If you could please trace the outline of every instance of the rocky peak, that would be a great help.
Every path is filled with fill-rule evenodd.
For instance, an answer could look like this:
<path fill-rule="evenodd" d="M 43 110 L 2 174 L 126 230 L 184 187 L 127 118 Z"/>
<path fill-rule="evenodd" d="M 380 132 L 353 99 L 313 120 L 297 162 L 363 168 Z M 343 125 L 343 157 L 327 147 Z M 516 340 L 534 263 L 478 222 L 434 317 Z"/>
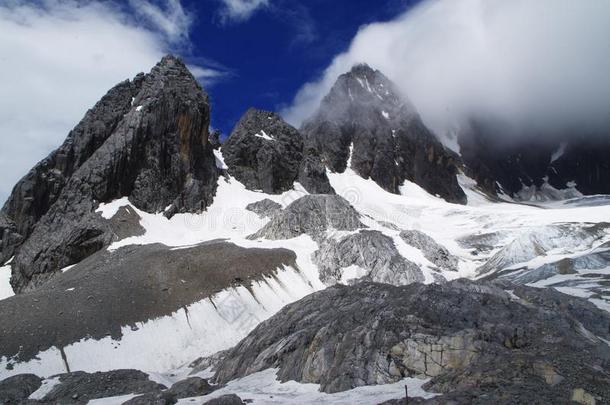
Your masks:
<path fill-rule="evenodd" d="M 313 116 L 303 124 L 301 129 L 308 145 L 320 151 L 322 161 L 330 170 L 341 173 L 346 169 L 349 161 L 351 169 L 364 178 L 370 178 L 388 191 L 397 193 L 405 180 L 413 181 L 431 193 L 452 202 L 465 203 L 466 197 L 457 182 L 456 156 L 446 149 L 425 126 L 414 108 L 407 99 L 387 77 L 366 65 L 356 65 L 348 72 L 340 76 Z"/>
<path fill-rule="evenodd" d="M 229 173 L 251 190 L 260 190 L 272 194 L 282 193 L 292 188 L 295 181 L 300 181 L 309 192 L 325 193 L 332 190 L 321 164 L 317 165 L 316 155 L 305 150 L 302 137 L 298 130 L 288 124 L 278 115 L 272 112 L 250 108 L 240 120 L 222 147 L 223 156 Z"/>
<path fill-rule="evenodd" d="M 6 260 L 14 255 L 12 285 L 17 292 L 41 283 L 63 267 L 76 263 L 110 243 L 115 236 L 110 223 L 95 212 L 99 203 L 127 196 L 136 207 L 149 212 L 164 211 L 168 217 L 178 212 L 195 212 L 206 208 L 213 199 L 218 175 L 211 147 L 208 142 L 209 112 L 208 97 L 180 59 L 167 55 L 147 75 L 139 74 L 133 80 L 120 83 L 108 92 L 70 133 L 63 145 L 34 167 L 15 187 L 0 215 L 1 259 Z"/>

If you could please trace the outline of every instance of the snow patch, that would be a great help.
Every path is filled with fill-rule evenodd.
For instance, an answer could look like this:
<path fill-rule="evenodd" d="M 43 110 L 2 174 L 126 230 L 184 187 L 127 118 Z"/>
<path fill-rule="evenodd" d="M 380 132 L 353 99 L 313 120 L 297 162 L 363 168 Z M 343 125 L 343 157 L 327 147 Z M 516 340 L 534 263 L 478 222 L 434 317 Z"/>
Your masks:
<path fill-rule="evenodd" d="M 228 167 L 225 162 L 221 150 L 215 149 L 213 151 L 215 158 L 216 163 L 216 167 L 222 170 L 228 170 Z"/>
<path fill-rule="evenodd" d="M 390 119 L 389 113 L 385 112 L 387 111 L 382 111 L 381 113 L 384 118 L 388 120 Z"/>
<path fill-rule="evenodd" d="M 278 369 L 268 369 L 230 382 L 224 387 L 206 396 L 196 398 L 199 403 L 204 403 L 214 398 L 229 394 L 235 394 L 244 399 L 251 399 L 254 404 L 282 405 L 288 403 L 298 405 L 310 404 L 351 405 L 366 405 L 384 402 L 393 399 L 404 398 L 406 386 L 410 397 L 432 398 L 440 394 L 426 392 L 422 387 L 429 379 L 406 378 L 393 384 L 362 386 L 347 391 L 331 394 L 320 392 L 320 384 L 300 383 L 293 381 L 282 383 L 276 377 Z M 177 404 L 192 404 L 193 398 L 179 400 Z"/>
<path fill-rule="evenodd" d="M 267 134 L 264 130 L 261 130 L 260 133 L 255 134 L 255 136 L 263 139 L 269 141 L 275 141 L 275 139 Z"/>
<path fill-rule="evenodd" d="M 1 267 L 0 268 L 0 300 L 13 296 L 14 292 L 10 283 L 11 273 L 11 265 L 6 265 Z"/>
<path fill-rule="evenodd" d="M 562 142 L 557 150 L 552 154 L 551 158 L 550 163 L 553 163 L 564 155 L 567 145 L 567 143 L 566 142 Z"/>
<path fill-rule="evenodd" d="M 43 380 L 42 385 L 34 392 L 27 399 L 38 400 L 42 400 L 46 395 L 52 391 L 54 387 L 60 384 L 60 380 L 59 377 L 54 377 Z"/>
<path fill-rule="evenodd" d="M 143 106 L 142 105 L 138 105 L 140 106 L 137 106 L 135 110 L 136 112 L 140 112 L 142 110 Z"/>

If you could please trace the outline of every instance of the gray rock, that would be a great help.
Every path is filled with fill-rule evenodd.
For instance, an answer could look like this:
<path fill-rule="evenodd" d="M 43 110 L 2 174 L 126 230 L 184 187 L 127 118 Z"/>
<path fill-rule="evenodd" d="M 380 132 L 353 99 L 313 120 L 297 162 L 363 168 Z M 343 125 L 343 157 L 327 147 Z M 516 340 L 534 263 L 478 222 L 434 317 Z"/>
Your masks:
<path fill-rule="evenodd" d="M 363 178 L 370 178 L 387 191 L 398 193 L 399 186 L 406 180 L 415 182 L 431 194 L 439 196 L 451 202 L 466 203 L 466 196 L 458 184 L 456 175 L 459 157 L 446 149 L 426 127 L 415 110 L 392 83 L 382 73 L 364 65 L 357 65 L 349 72 L 340 76 L 313 116 L 304 123 L 301 129 L 308 146 L 320 151 L 322 161 L 330 170 L 341 173 L 345 170 L 351 153 L 351 168 Z"/>
<path fill-rule="evenodd" d="M 248 204 L 245 209 L 255 213 L 260 217 L 265 219 L 265 217 L 269 218 L 273 217 L 276 213 L 282 210 L 282 205 L 279 204 L 269 199 L 264 199 L 254 203 Z"/>
<path fill-rule="evenodd" d="M 54 278 L 37 290 L 0 301 L 0 358 L 6 356 L 8 360 L 7 367 L 12 367 L 16 363 L 30 360 L 40 352 L 54 346 L 60 349 L 83 338 L 100 339 L 108 335 L 117 340 L 122 337 L 122 328 L 152 319 L 169 315 L 229 287 L 241 285 L 249 286 L 251 281 L 276 274 L 277 269 L 286 266 L 296 267 L 294 252 L 284 249 L 247 249 L 222 241 L 212 241 L 195 246 L 177 250 L 161 245 L 127 246 L 111 252 L 106 251 L 98 252 L 72 268 Z M 69 368 L 71 359 L 68 354 L 64 360 Z"/>
<path fill-rule="evenodd" d="M 275 215 L 272 220 L 256 233 L 247 237 L 252 240 L 261 238 L 273 240 L 293 238 L 306 233 L 315 239 L 323 239 L 327 230 L 350 231 L 365 227 L 359 220 L 359 215 L 355 210 L 345 199 L 337 195 L 306 195 L 294 201 L 283 210 Z"/>
<path fill-rule="evenodd" d="M 451 255 L 447 249 L 439 244 L 429 236 L 422 232 L 417 230 L 405 230 L 400 233 L 400 237 L 408 244 L 422 251 L 424 256 L 441 270 L 454 271 L 458 271 L 458 260 L 456 256 Z"/>
<path fill-rule="evenodd" d="M 402 257 L 397 250 L 392 239 L 378 231 L 362 230 L 360 232 L 343 237 L 337 241 L 331 238 L 323 243 L 320 249 L 313 253 L 312 260 L 319 268 L 321 281 L 329 285 L 341 281 L 344 267 L 355 265 L 365 270 L 366 274 L 361 278 L 365 280 L 386 283 L 394 285 L 402 285 L 417 282 L 423 282 L 425 278 L 418 266 Z"/>
<path fill-rule="evenodd" d="M 42 385 L 42 379 L 36 375 L 30 374 L 19 374 L 0 381 L 0 404 L 9 405 L 21 404 L 23 400 L 25 400 Z"/>
<path fill-rule="evenodd" d="M 169 392 L 179 399 L 184 398 L 200 396 L 206 395 L 212 392 L 215 388 L 208 383 L 208 381 L 199 377 L 189 377 L 189 378 L 175 383 L 169 390 Z"/>
<path fill-rule="evenodd" d="M 110 228 L 113 233 L 113 240 L 121 240 L 130 237 L 143 235 L 145 232 L 145 228 L 140 224 L 141 216 L 130 206 L 124 206 L 119 208 L 114 216 L 110 220 Z"/>
<path fill-rule="evenodd" d="M 610 398 L 610 348 L 605 341 L 610 339 L 610 315 L 583 299 L 565 295 L 553 290 L 538 289 L 505 283 L 498 284 L 456 280 L 438 285 L 412 284 L 400 287 L 383 284 L 362 283 L 347 287 L 338 285 L 313 294 L 283 308 L 278 314 L 261 324 L 227 354 L 216 371 L 215 380 L 222 383 L 269 368 L 278 368 L 278 379 L 320 384 L 323 392 L 331 393 L 361 386 L 396 382 L 407 376 L 432 377 L 427 389 L 452 395 L 476 392 L 480 398 L 502 398 L 501 390 L 514 392 L 525 384 L 528 398 L 534 398 L 538 390 L 554 400 L 549 403 L 566 403 L 575 395 Z M 510 289 L 515 296 L 508 293 L 503 289 Z"/>
<path fill-rule="evenodd" d="M 77 404 L 84 404 L 93 399 L 132 394 L 138 394 L 154 392 L 159 392 L 167 387 L 152 381 L 148 379 L 148 375 L 139 370 L 115 370 L 106 372 L 87 373 L 80 371 L 63 374 L 58 375 L 60 383 L 56 385 L 43 397 L 41 402 L 46 403 Z"/>
<path fill-rule="evenodd" d="M 228 394 L 210 400 L 203 403 L 203 405 L 242 405 L 246 404 L 241 400 L 241 398 L 235 394 Z"/>
<path fill-rule="evenodd" d="M 295 128 L 286 123 L 276 114 L 251 108 L 246 112 L 223 145 L 222 151 L 229 173 L 251 190 L 261 190 L 266 193 L 277 194 L 292 189 L 293 184 L 297 177 L 300 163 L 303 158 L 303 142 L 300 134 Z"/>
<path fill-rule="evenodd" d="M 6 252 L 3 247 L 2 258 L 14 253 L 11 283 L 16 293 L 30 290 L 44 283 L 64 267 L 78 262 L 111 243 L 114 236 L 110 225 L 94 212 L 100 202 L 107 202 L 126 195 L 137 208 L 150 212 L 166 211 L 168 217 L 178 212 L 197 212 L 206 208 L 212 201 L 215 192 L 218 174 L 212 149 L 208 142 L 209 108 L 207 96 L 182 62 L 168 55 L 147 75 L 138 75 L 132 84 L 121 84 L 86 115 L 61 148 L 40 164 L 18 184 L 3 211 L 3 242 L 9 228 Z M 22 215 L 22 206 L 28 211 Z M 43 207 L 35 210 L 29 206 Z M 13 245 L 16 240 L 22 245 Z M 36 180 L 43 177 L 50 180 Z"/>

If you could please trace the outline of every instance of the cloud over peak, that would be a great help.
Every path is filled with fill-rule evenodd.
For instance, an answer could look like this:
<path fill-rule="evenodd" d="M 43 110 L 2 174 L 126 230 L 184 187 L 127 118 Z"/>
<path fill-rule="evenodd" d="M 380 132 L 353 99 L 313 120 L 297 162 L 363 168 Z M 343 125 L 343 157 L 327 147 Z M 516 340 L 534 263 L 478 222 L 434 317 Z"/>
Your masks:
<path fill-rule="evenodd" d="M 389 22 L 375 23 L 361 28 L 347 51 L 337 56 L 320 78 L 302 87 L 291 106 L 282 112 L 292 124 L 299 124 L 311 114 L 339 75 L 358 62 L 367 62 L 391 78 L 416 106 L 425 122 L 438 133 L 450 132 L 473 116 L 483 116 L 510 122 L 516 125 L 530 125 L 551 131 L 585 123 L 610 123 L 610 81 L 606 78 L 610 67 L 610 26 L 607 22 L 610 11 L 610 2 L 591 0 L 511 0 L 427 0 Z"/>

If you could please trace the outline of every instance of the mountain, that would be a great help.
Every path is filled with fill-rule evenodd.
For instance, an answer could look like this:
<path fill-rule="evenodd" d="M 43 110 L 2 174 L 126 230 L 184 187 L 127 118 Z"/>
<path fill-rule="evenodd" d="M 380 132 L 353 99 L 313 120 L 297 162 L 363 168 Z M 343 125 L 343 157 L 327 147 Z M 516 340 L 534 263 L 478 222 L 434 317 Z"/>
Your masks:
<path fill-rule="evenodd" d="M 229 173 L 251 190 L 261 190 L 267 193 L 278 194 L 292 189 L 295 181 L 303 185 L 308 192 L 315 193 L 331 193 L 332 189 L 329 183 L 324 169 L 315 151 L 305 148 L 301 134 L 276 114 L 251 108 L 242 117 L 222 147 L 222 154 Z"/>
<path fill-rule="evenodd" d="M 166 56 L 149 72 L 115 86 L 90 110 L 55 152 L 33 168 L 17 185 L 1 213 L 0 312 L 0 403 L 232 404 L 259 403 L 399 404 L 404 402 L 430 404 L 607 403 L 610 384 L 610 195 L 582 196 L 585 191 L 554 189 L 552 173 L 541 190 L 522 188 L 526 177 L 545 177 L 549 155 L 560 178 L 570 168 L 582 186 L 600 184 L 604 166 L 595 158 L 584 164 L 585 143 L 573 143 L 560 151 L 536 138 L 528 149 L 504 149 L 484 136 L 470 146 L 463 137 L 462 156 L 447 151 L 425 127 L 415 110 L 382 74 L 360 64 L 341 76 L 314 116 L 297 130 L 273 112 L 252 108 L 245 112 L 224 144 L 210 127 L 208 96 L 178 58 Z M 524 192 L 532 192 L 532 202 L 520 203 Z M 510 151 L 511 160 L 494 159 Z"/>
<path fill-rule="evenodd" d="M 349 167 L 364 178 L 371 178 L 384 189 L 393 193 L 399 193 L 399 189 L 405 180 L 416 183 L 430 193 L 441 197 L 450 202 L 465 203 L 466 197 L 456 179 L 458 158 L 445 148 L 425 126 L 415 109 L 397 89 L 395 85 L 380 72 L 372 69 L 367 65 L 356 65 L 350 72 L 341 75 L 321 103 L 316 113 L 303 124 L 301 130 L 308 144 L 320 151 L 324 163 L 332 171 L 342 173 Z"/>
<path fill-rule="evenodd" d="M 610 194 L 610 184 L 607 180 L 610 175 L 610 143 L 607 136 L 583 132 L 551 135 L 543 133 L 530 133 L 493 122 L 482 120 L 472 120 L 467 128 L 459 135 L 460 149 L 466 171 L 484 189 L 494 195 L 500 193 L 519 200 L 554 200 L 585 195 Z"/>
<path fill-rule="evenodd" d="M 94 214 L 98 204 L 126 196 L 137 207 L 149 212 L 163 211 L 168 217 L 178 212 L 199 212 L 211 203 L 216 187 L 217 170 L 212 150 L 208 143 L 209 109 L 208 97 L 182 62 L 169 56 L 162 59 L 148 75 L 138 75 L 133 80 L 121 83 L 107 93 L 70 133 L 63 145 L 38 164 L 17 184 L 1 212 L 0 229 L 3 262 L 13 257 L 11 282 L 16 292 L 30 289 L 44 282 L 66 266 L 74 264 L 110 244 L 114 238 L 113 224 Z"/>

